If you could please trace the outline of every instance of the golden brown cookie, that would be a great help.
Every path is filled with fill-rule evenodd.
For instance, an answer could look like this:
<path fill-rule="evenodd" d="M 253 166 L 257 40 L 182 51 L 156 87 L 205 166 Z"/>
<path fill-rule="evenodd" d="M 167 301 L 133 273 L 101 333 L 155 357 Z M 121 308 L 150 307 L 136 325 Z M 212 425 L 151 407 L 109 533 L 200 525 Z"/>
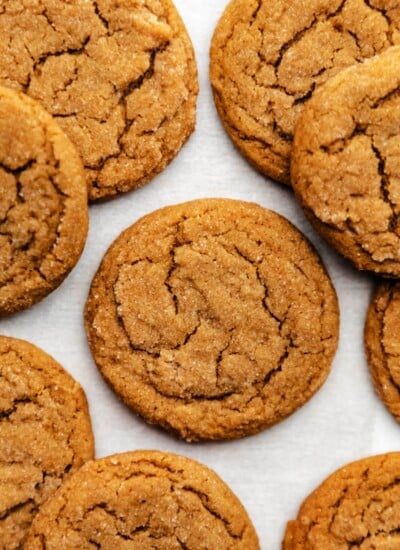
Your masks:
<path fill-rule="evenodd" d="M 193 49 L 185 28 L 171 0 L 38 0 L 26 3 L 21 0 L 3 0 L 0 9 L 0 83 L 23 91 L 40 102 L 54 117 L 78 149 L 85 166 L 91 200 L 102 199 L 139 187 L 158 173 L 172 160 L 194 128 L 197 78 Z"/>
<path fill-rule="evenodd" d="M 384 455 L 374 456 L 349 464 L 335 472 L 318 487 L 303 503 L 295 520 L 288 523 L 284 540 L 282 546 L 283 550 L 337 550 L 341 549 L 364 550 L 395 550 L 400 548 L 400 453 L 390 453 Z"/>
<path fill-rule="evenodd" d="M 377 286 L 369 307 L 365 325 L 365 345 L 368 362 L 376 391 L 392 414 L 400 423 L 400 336 L 399 332 L 400 322 L 400 283 L 393 281 L 384 281 Z"/>
<path fill-rule="evenodd" d="M 400 277 L 400 226 L 399 222 L 400 202 L 399 186 L 400 160 L 398 153 L 400 138 L 400 47 L 393 47 L 382 54 L 345 70 L 334 77 L 316 92 L 303 111 L 296 129 L 292 162 L 292 182 L 295 193 L 308 218 L 318 232 L 339 252 L 351 261 L 358 269 L 372 271 L 387 276 Z"/>
<path fill-rule="evenodd" d="M 48 114 L 35 102 L 23 94 L 0 87 L 0 317 L 28 307 L 42 299 L 61 283 L 79 259 L 86 239 L 88 225 L 87 192 L 82 164 L 72 144 Z"/>
<path fill-rule="evenodd" d="M 158 424 L 188 440 L 237 438 L 259 431 L 285 418 L 308 400 L 323 383 L 328 374 L 338 339 L 338 308 L 336 295 L 329 278 L 316 253 L 302 234 L 284 218 L 255 204 L 225 199 L 204 199 L 162 209 L 145 216 L 121 234 L 107 252 L 92 283 L 85 314 L 87 335 L 97 366 L 106 380 L 125 402 L 149 422 Z"/>
<path fill-rule="evenodd" d="M 193 550 L 259 550 L 257 535 L 244 508 L 236 497 L 220 478 L 211 470 L 198 462 L 173 454 L 154 451 L 137 451 L 112 456 L 89 462 L 67 481 L 55 495 L 42 507 L 31 528 L 24 550 L 70 550 L 96 548 L 112 549 L 119 548 L 166 550 L 180 549 Z"/>
<path fill-rule="evenodd" d="M 283 183 L 290 184 L 290 159 L 294 130 L 299 115 L 316 88 L 344 68 L 384 50 L 394 44 L 400 43 L 400 4 L 395 0 L 231 0 L 218 24 L 211 45 L 211 68 L 210 73 L 216 105 L 223 124 L 235 144 L 254 166 L 265 174 Z"/>
<path fill-rule="evenodd" d="M 43 351 L 24 341 L 0 336 L 0 549 L 5 550 L 17 550 L 21 549 L 32 520 L 41 505 L 61 485 L 62 481 L 93 457 L 93 438 L 85 395 L 80 386 L 62 367 Z"/>

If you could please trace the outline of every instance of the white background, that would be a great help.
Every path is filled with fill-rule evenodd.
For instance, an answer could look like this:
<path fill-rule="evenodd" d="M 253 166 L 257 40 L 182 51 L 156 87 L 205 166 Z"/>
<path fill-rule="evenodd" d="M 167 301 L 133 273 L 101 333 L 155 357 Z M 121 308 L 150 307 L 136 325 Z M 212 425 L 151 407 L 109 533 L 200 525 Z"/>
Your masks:
<path fill-rule="evenodd" d="M 143 449 L 160 449 L 179 453 L 201 461 L 213 468 L 230 486 L 246 507 L 258 533 L 262 549 L 279 550 L 287 519 L 294 518 L 302 501 L 327 475 L 347 462 L 372 454 L 400 449 L 400 429 L 374 393 L 364 356 L 363 343 L 363 324 L 373 283 L 371 276 L 357 273 L 350 265 L 329 249 L 313 231 L 305 219 L 290 190 L 261 176 L 241 157 L 224 132 L 214 108 L 208 78 L 208 50 L 213 30 L 225 6 L 225 0 L 202 2 L 198 0 L 176 0 L 176 4 L 186 24 L 194 44 L 198 63 L 201 90 L 198 101 L 197 130 L 178 156 L 166 170 L 143 188 L 110 202 L 90 207 L 90 232 L 85 250 L 79 263 L 62 286 L 42 302 L 29 310 L 0 321 L 0 333 L 31 341 L 52 355 L 82 384 L 88 397 L 96 441 L 96 453 L 98 457 L 126 450 Z M 284 422 L 260 434 L 237 441 L 199 444 L 187 443 L 148 425 L 120 403 L 99 375 L 88 350 L 83 325 L 82 311 L 91 280 L 105 251 L 117 235 L 143 215 L 162 206 L 201 197 L 227 197 L 257 202 L 284 215 L 309 237 L 321 254 L 338 293 L 341 312 L 341 328 L 339 348 L 328 381 L 311 401 Z"/>

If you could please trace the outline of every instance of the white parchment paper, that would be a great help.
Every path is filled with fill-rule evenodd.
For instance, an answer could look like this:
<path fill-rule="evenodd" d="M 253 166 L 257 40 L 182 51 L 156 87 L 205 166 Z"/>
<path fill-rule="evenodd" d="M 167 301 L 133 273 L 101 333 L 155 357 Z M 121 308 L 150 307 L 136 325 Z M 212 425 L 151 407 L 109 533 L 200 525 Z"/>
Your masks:
<path fill-rule="evenodd" d="M 364 356 L 363 341 L 363 324 L 373 282 L 370 276 L 358 273 L 327 246 L 314 232 L 305 219 L 290 190 L 261 176 L 241 157 L 224 132 L 215 110 L 208 81 L 208 50 L 214 27 L 226 4 L 225 0 L 202 2 L 198 0 L 176 0 L 176 4 L 186 24 L 193 41 L 197 57 L 201 90 L 198 102 L 197 129 L 176 159 L 164 172 L 143 188 L 112 201 L 90 207 L 90 231 L 88 241 L 80 262 L 62 286 L 42 302 L 31 309 L 0 321 L 0 333 L 29 340 L 55 357 L 83 386 L 88 397 L 96 441 L 97 457 L 121 451 L 139 449 L 158 449 L 171 451 L 197 459 L 214 469 L 230 486 L 246 507 L 259 535 L 262 550 L 279 550 L 287 520 L 294 518 L 302 501 L 327 475 L 347 462 L 372 454 L 400 449 L 400 428 L 374 393 Z M 83 327 L 82 311 L 91 280 L 107 247 L 120 232 L 143 215 L 159 207 L 201 197 L 227 197 L 257 202 L 284 215 L 309 237 L 320 253 L 331 276 L 339 297 L 341 313 L 340 345 L 327 382 L 310 402 L 284 422 L 260 434 L 237 441 L 199 444 L 189 444 L 148 425 L 121 404 L 99 375 L 89 352 Z"/>

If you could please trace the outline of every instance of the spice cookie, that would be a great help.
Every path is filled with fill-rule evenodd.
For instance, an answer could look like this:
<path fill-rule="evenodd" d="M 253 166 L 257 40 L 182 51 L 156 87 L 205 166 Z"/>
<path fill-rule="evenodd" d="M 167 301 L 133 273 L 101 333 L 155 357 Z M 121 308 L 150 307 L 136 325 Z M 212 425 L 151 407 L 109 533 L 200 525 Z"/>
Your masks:
<path fill-rule="evenodd" d="M 400 311 L 400 282 L 386 281 L 379 284 L 370 303 L 365 325 L 365 343 L 366 353 L 375 388 L 377 392 L 387 407 L 399 422 L 400 420 L 400 339 L 399 335 Z"/>
<path fill-rule="evenodd" d="M 42 299 L 60 284 L 77 262 L 84 246 L 88 227 L 87 192 L 82 164 L 72 144 L 49 115 L 39 105 L 24 94 L 0 87 L 0 306 L 0 317 L 28 307 Z"/>
<path fill-rule="evenodd" d="M 396 0 L 274 0 L 231 0 L 218 24 L 212 41 L 210 74 L 216 106 L 222 121 L 233 142 L 255 167 L 268 176 L 283 183 L 290 184 L 290 159 L 294 129 L 299 115 L 316 88 L 344 68 L 384 50 L 390 46 L 400 42 L 400 3 Z"/>
<path fill-rule="evenodd" d="M 327 479 L 305 500 L 300 509 L 296 520 L 288 522 L 282 550 L 329 550 L 346 548 L 367 550 L 378 549 L 393 550 L 400 547 L 400 453 L 392 453 L 384 455 L 374 456 L 350 464 L 338 470 Z"/>
<path fill-rule="evenodd" d="M 0 11 L 0 83 L 23 91 L 39 101 L 54 117 L 78 149 L 85 165 L 90 199 L 103 199 L 138 187 L 148 181 L 165 167 L 180 149 L 194 128 L 197 78 L 193 49 L 185 28 L 171 0 L 38 0 L 26 3 L 21 0 L 3 0 Z"/>
<path fill-rule="evenodd" d="M 138 451 L 120 454 L 89 462 L 67 481 L 55 495 L 40 510 L 30 531 L 24 550 L 93 548 L 133 548 L 165 550 L 170 549 L 204 550 L 208 549 L 259 550 L 257 536 L 244 508 L 234 494 L 214 472 L 198 462 L 173 454 L 154 451 Z"/>
<path fill-rule="evenodd" d="M 285 418 L 308 400 L 322 384 L 328 374 L 338 339 L 338 306 L 335 292 L 318 256 L 303 235 L 284 218 L 255 204 L 231 200 L 205 199 L 161 209 L 146 216 L 122 233 L 107 252 L 92 283 L 85 314 L 87 335 L 97 366 L 106 380 L 125 402 L 149 422 L 158 424 L 188 440 L 237 438 L 257 432 Z"/>
<path fill-rule="evenodd" d="M 302 113 L 296 130 L 292 163 L 292 182 L 295 193 L 308 218 L 318 232 L 339 252 L 351 261 L 359 270 L 368 270 L 388 276 L 400 277 L 400 227 L 399 223 L 400 201 L 399 187 L 400 159 L 398 153 L 400 139 L 400 47 L 393 47 L 382 54 L 344 71 L 334 77 L 316 92 Z"/>
<path fill-rule="evenodd" d="M 93 439 L 85 395 L 79 385 L 63 368 L 44 352 L 25 341 L 0 336 L 0 548 L 4 550 L 16 550 L 21 548 L 33 518 L 41 505 L 61 484 L 65 479 L 86 461 L 93 458 Z"/>

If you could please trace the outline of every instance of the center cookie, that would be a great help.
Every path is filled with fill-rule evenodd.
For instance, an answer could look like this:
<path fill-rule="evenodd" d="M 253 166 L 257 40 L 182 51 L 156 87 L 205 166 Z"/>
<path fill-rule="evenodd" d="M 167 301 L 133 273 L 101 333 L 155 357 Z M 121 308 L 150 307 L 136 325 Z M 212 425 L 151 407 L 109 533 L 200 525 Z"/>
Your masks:
<path fill-rule="evenodd" d="M 326 379 L 336 347 L 338 334 L 338 308 L 335 292 L 318 257 L 306 239 L 285 219 L 254 204 L 230 200 L 216 199 L 195 201 L 159 210 L 145 217 L 121 234 L 108 251 L 93 281 L 86 307 L 86 328 L 93 355 L 102 374 L 124 401 L 147 420 L 174 431 L 187 440 L 234 438 L 257 432 L 283 419 L 307 401 Z"/>
<path fill-rule="evenodd" d="M 267 175 L 286 184 L 290 184 L 290 158 L 295 125 L 304 105 L 318 87 L 344 68 L 378 53 L 399 42 L 400 8 L 398 1 L 382 0 L 232 0 L 225 11 L 215 31 L 211 49 L 211 77 L 216 105 L 223 123 L 231 138 L 245 156 L 260 170 Z"/>
<path fill-rule="evenodd" d="M 38 0 L 31 2 L 2 0 L 0 11 L 0 83 L 22 91 L 39 101 L 56 120 L 77 148 L 85 165 L 89 188 L 89 197 L 93 200 L 107 198 L 140 186 L 159 172 L 172 160 L 194 128 L 197 80 L 193 49 L 185 28 L 171 0 L 73 0 Z"/>

